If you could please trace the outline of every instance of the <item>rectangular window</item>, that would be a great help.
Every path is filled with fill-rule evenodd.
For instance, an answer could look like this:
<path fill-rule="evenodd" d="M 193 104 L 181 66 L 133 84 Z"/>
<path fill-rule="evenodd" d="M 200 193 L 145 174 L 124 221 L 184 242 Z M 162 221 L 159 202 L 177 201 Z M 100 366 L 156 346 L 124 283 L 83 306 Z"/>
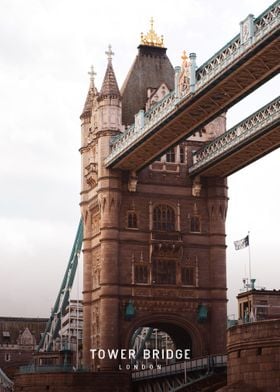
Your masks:
<path fill-rule="evenodd" d="M 180 163 L 185 163 L 185 148 L 184 146 L 180 146 Z"/>
<path fill-rule="evenodd" d="M 192 216 L 191 218 L 190 227 L 190 231 L 194 233 L 198 233 L 201 232 L 201 226 L 200 217 L 198 216 Z"/>
<path fill-rule="evenodd" d="M 171 148 L 171 149 L 167 151 L 166 156 L 166 162 L 175 162 L 175 148 Z"/>
<path fill-rule="evenodd" d="M 181 272 L 182 274 L 182 283 L 183 285 L 187 285 L 194 286 L 194 268 L 192 267 L 183 267 Z"/>
<path fill-rule="evenodd" d="M 135 212 L 133 211 L 128 211 L 127 218 L 127 227 L 130 228 L 137 228 L 137 216 Z"/>
<path fill-rule="evenodd" d="M 135 283 L 148 283 L 148 267 L 144 265 L 138 265 L 134 267 L 135 275 Z"/>
<path fill-rule="evenodd" d="M 158 259 L 160 260 L 153 260 L 153 283 L 158 284 L 176 284 L 176 261 L 172 260 L 164 260 Z"/>

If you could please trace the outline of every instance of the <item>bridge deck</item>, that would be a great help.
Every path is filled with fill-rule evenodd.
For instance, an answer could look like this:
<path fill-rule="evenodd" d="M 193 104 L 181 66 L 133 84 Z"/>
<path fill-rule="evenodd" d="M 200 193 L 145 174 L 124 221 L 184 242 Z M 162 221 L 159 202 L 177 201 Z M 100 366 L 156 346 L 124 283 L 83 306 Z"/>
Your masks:
<path fill-rule="evenodd" d="M 110 156 L 106 160 L 106 166 L 127 170 L 137 171 L 149 164 L 171 147 L 192 134 L 195 130 L 199 129 L 278 73 L 280 68 L 279 60 L 280 56 L 279 22 L 280 4 L 279 0 L 255 21 L 255 35 L 247 41 L 241 44 L 240 36 L 235 37 L 232 41 L 205 64 L 197 70 L 195 92 L 178 98 L 173 92 L 154 108 L 145 114 L 144 125 L 140 130 L 134 125 L 123 134 L 114 142 Z"/>
<path fill-rule="evenodd" d="M 225 177 L 244 167 L 253 161 L 272 151 L 280 146 L 280 97 L 277 98 L 226 132 L 198 151 L 193 156 L 194 165 L 189 170 L 190 175 L 217 176 Z"/>

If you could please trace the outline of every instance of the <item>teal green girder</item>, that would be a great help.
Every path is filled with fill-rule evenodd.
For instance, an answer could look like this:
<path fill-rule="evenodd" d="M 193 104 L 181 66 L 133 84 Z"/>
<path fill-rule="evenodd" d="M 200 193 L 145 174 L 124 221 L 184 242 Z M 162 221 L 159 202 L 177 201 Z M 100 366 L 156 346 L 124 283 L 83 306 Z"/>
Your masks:
<path fill-rule="evenodd" d="M 69 301 L 69 297 L 70 293 L 73 283 L 77 267 L 78 261 L 79 256 L 81 251 L 83 239 L 83 222 L 81 217 L 79 224 L 77 232 L 67 267 L 55 304 L 53 308 L 44 333 L 38 345 L 37 352 L 42 351 L 40 352 L 52 351 L 53 344 L 58 336 L 61 326 L 61 320 L 64 314 Z"/>

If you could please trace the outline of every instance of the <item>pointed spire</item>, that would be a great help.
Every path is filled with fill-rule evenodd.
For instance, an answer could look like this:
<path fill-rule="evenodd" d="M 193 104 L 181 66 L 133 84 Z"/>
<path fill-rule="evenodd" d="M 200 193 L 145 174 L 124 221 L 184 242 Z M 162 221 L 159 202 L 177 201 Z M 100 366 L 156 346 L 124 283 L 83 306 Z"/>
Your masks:
<path fill-rule="evenodd" d="M 114 54 L 113 50 L 112 52 L 112 47 L 109 43 L 108 49 L 109 50 L 104 53 L 108 56 L 108 62 L 111 62 L 112 61 L 112 57 Z"/>
<path fill-rule="evenodd" d="M 108 49 L 109 50 L 104 53 L 108 56 L 108 63 L 106 71 L 101 89 L 100 93 L 100 97 L 102 98 L 107 97 L 119 97 L 120 99 L 120 93 L 119 89 L 115 75 L 112 64 L 112 57 L 114 54 L 112 51 L 111 45 L 109 45 Z"/>
<path fill-rule="evenodd" d="M 93 65 L 91 65 L 90 70 L 88 73 L 90 76 L 90 84 L 86 100 L 84 106 L 83 111 L 81 115 L 81 118 L 89 116 L 90 117 L 92 112 L 93 102 L 94 96 L 99 94 L 98 93 L 94 83 L 94 77 L 97 75 L 95 74 Z"/>
<path fill-rule="evenodd" d="M 96 75 L 96 71 L 95 73 L 94 68 L 92 64 L 91 67 L 91 68 L 89 72 L 88 73 L 90 76 L 90 88 L 94 88 L 93 89 L 95 88 L 94 82 L 94 79 Z"/>

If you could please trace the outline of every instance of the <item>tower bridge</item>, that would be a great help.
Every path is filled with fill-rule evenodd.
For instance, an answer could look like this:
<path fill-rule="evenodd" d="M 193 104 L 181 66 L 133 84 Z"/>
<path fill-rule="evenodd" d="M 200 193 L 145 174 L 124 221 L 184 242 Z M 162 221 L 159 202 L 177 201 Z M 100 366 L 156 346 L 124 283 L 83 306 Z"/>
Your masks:
<path fill-rule="evenodd" d="M 94 375 L 97 390 L 107 391 L 97 381 L 111 372 L 110 384 L 122 392 L 132 391 L 127 374 L 117 370 L 130 364 L 127 359 L 104 356 L 92 358 L 91 349 L 108 351 L 134 348 L 137 335 L 143 335 L 137 344 L 141 350 L 148 344 L 152 347 L 154 335 L 167 336 L 166 340 L 162 339 L 163 349 L 170 343 L 173 348 L 190 349 L 192 359 L 201 358 L 201 364 L 192 362 L 188 381 L 181 365 L 166 364 L 160 381 L 148 372 L 132 375 L 139 391 L 163 391 L 187 390 L 188 383 L 203 382 L 204 377 L 215 376 L 215 368 L 225 367 L 227 303 L 225 223 L 228 199 L 227 176 L 279 146 L 279 97 L 226 133 L 226 110 L 279 72 L 280 45 L 279 38 L 279 20 L 280 2 L 276 1 L 256 19 L 250 14 L 241 24 L 240 34 L 200 67 L 196 70 L 195 55 L 183 53 L 181 67 L 173 67 L 167 56 L 163 41 L 155 32 L 152 25 L 146 36 L 142 35 L 137 55 L 121 89 L 119 89 L 113 67 L 111 46 L 107 52 L 108 62 L 100 92 L 95 85 L 93 68 L 90 74 L 90 85 L 81 117 L 81 157 L 82 179 L 80 204 L 82 219 L 55 308 L 40 346 L 42 350 L 50 350 L 58 332 L 59 323 L 72 281 L 83 236 L 83 313 L 84 317 L 83 340 L 83 367 Z M 215 362 L 210 370 L 209 357 Z M 25 383 L 21 390 L 27 391 Z M 160 343 L 156 338 L 155 347 Z"/>
<path fill-rule="evenodd" d="M 138 347 L 152 347 L 153 331 L 167 335 L 174 348 L 191 349 L 192 358 L 212 356 L 225 353 L 226 307 L 226 259 L 225 226 L 228 197 L 226 176 L 279 146 L 279 98 L 272 102 L 233 129 L 226 132 L 226 110 L 279 72 L 279 18 L 280 4 L 278 0 L 255 20 L 251 14 L 242 22 L 240 34 L 203 65 L 196 70 L 195 55 L 183 53 L 181 67 L 173 67 L 167 56 L 163 41 L 155 32 L 152 25 L 146 37 L 142 36 L 137 55 L 121 89 L 119 89 L 113 67 L 111 47 L 108 52 L 108 64 L 100 91 L 96 87 L 92 77 L 82 116 L 82 144 L 81 148 L 82 172 L 81 208 L 84 231 L 83 251 L 84 265 L 84 324 L 83 361 L 87 368 L 104 371 L 121 368 L 125 369 L 127 359 L 90 358 L 91 347 L 106 350 L 134 347 L 136 334 L 145 336 Z"/>

